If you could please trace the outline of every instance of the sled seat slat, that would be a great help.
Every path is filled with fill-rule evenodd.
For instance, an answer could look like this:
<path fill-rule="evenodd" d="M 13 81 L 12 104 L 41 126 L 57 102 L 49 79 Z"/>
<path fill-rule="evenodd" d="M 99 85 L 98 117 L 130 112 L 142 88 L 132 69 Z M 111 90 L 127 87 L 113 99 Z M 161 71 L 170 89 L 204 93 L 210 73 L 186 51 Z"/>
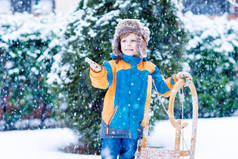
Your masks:
<path fill-rule="evenodd" d="M 190 155 L 190 151 L 186 150 L 187 151 L 180 151 L 180 156 L 184 156 L 182 157 L 189 156 Z"/>
<path fill-rule="evenodd" d="M 179 159 L 180 155 L 180 151 L 170 150 L 164 150 L 156 148 L 142 148 L 140 153 L 139 156 L 140 159 Z"/>

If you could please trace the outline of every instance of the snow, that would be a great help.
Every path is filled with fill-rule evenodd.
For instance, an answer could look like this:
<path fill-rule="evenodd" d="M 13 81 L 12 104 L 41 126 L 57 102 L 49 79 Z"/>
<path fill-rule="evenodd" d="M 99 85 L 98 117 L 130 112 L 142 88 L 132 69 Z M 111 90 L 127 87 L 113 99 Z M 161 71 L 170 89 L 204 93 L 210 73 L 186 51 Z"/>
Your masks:
<path fill-rule="evenodd" d="M 3 159 L 74 159 L 99 159 L 101 156 L 91 155 L 84 155 L 64 153 L 61 149 L 72 143 L 77 143 L 78 136 L 75 135 L 71 129 L 65 128 L 59 128 L 55 129 L 35 130 L 0 131 L 0 157 Z M 238 121 L 238 117 L 232 117 L 228 118 L 199 119 L 198 126 L 197 143 L 195 157 L 197 159 L 222 159 L 226 158 L 233 159 L 237 158 L 238 129 L 237 125 Z M 227 21 L 226 15 L 219 17 L 209 17 L 202 15 L 193 16 L 190 12 L 184 15 L 180 15 L 180 18 L 183 22 L 186 30 L 190 32 L 193 37 L 189 42 L 187 46 L 187 50 L 194 48 L 205 39 L 212 37 L 216 40 L 210 40 L 206 47 L 213 48 L 219 52 L 229 52 L 233 51 L 234 47 L 238 47 L 238 29 L 237 31 L 238 20 Z M 71 16 L 67 17 L 59 16 L 51 14 L 38 17 L 26 14 L 6 15 L 0 15 L 0 26 L 11 26 L 11 30 L 1 27 L 0 32 L 4 41 L 25 38 L 20 35 L 36 32 L 40 32 L 40 38 L 44 39 L 53 32 L 62 37 L 68 23 L 81 18 L 82 13 L 76 12 Z M 161 146 L 167 149 L 173 149 L 174 138 L 175 132 L 168 121 L 157 121 L 155 126 L 148 139 L 149 145 L 157 146 Z M 62 79 L 68 80 L 64 73 L 70 68 L 69 65 L 59 66 L 61 54 L 54 55 L 55 62 L 52 68 L 53 72 L 48 75 L 50 85 L 55 81 L 61 81 L 54 71 L 60 69 L 62 72 Z M 108 20 L 114 15 L 119 14 L 116 11 L 107 13 L 108 16 L 103 16 L 97 23 L 97 25 L 105 25 Z M 19 73 L 19 69 L 13 67 L 14 63 L 10 60 L 5 67 L 9 69 L 9 74 Z M 78 29 L 77 36 L 72 36 L 70 41 L 80 36 L 81 26 L 88 26 L 87 19 L 79 21 L 80 24 Z M 183 133 L 189 147 L 190 127 Z M 6 1 L 0 10 L 1 14 L 10 8 Z M 61 40 L 55 39 L 50 46 L 52 47 L 63 42 Z M 229 92 L 235 83 L 228 83 L 225 87 Z M 128 3 L 118 0 L 116 3 L 120 3 L 122 8 Z M 43 59 L 49 56 L 47 50 L 39 60 Z M 184 63 L 184 70 L 187 71 L 190 69 L 187 63 Z M 0 42 L 0 47 L 7 48 L 6 44 Z M 231 58 L 228 59 L 235 65 L 236 61 Z M 38 74 L 37 69 L 31 68 L 34 73 Z M 221 72 L 222 68 L 218 67 L 216 71 Z M 14 57 L 16 57 L 15 53 L 9 52 Z M 202 57 L 198 55 L 194 58 L 198 59 Z M 238 116 L 238 110 L 233 114 Z M 65 102 L 63 108 L 68 107 Z M 39 38 L 34 35 L 30 38 Z M 233 30 L 233 34 L 228 32 Z M 29 52 L 32 56 L 36 55 Z M 29 124 L 27 120 L 25 125 Z M 85 0 L 84 4 L 88 3 Z M 93 12 L 89 11 L 90 15 Z M 20 78 L 26 78 L 23 76 Z M 191 121 L 189 123 L 191 127 Z"/>
<path fill-rule="evenodd" d="M 65 128 L 54 128 L 56 129 L 34 130 L 28 130 L 8 131 L 0 132 L 0 141 L 1 158 L 8 159 L 77 159 L 100 159 L 100 156 L 96 155 L 85 155 L 65 153 L 61 150 L 65 147 L 70 144 L 76 144 L 77 142 L 78 136 L 75 135 L 71 129 Z M 237 139 L 238 129 L 237 125 L 238 121 L 238 117 L 231 117 L 229 118 L 199 119 L 198 124 L 197 142 L 195 158 L 198 159 L 225 159 L 223 158 L 236 159 L 237 157 L 237 149 L 238 137 Z M 175 132 L 174 130 L 168 121 L 158 121 L 155 126 L 150 135 L 148 139 L 149 145 L 158 146 L 162 146 L 168 149 L 173 149 L 173 145 Z M 184 138 L 189 140 L 189 135 L 190 131 L 184 131 Z M 191 121 L 188 121 L 190 125 L 191 125 Z M 189 129 L 190 127 L 186 128 Z"/>
<path fill-rule="evenodd" d="M 38 35 L 32 35 L 32 39 L 42 38 L 43 39 L 47 38 L 52 32 L 52 31 L 57 34 L 60 35 L 64 32 L 63 28 L 66 26 L 69 19 L 67 19 L 72 17 L 68 16 L 55 16 L 54 14 L 50 14 L 45 16 L 41 16 L 37 17 L 33 15 L 28 14 L 24 13 L 26 14 L 5 15 L 1 15 L 0 13 L 0 20 L 1 18 L 0 25 L 0 35 L 2 35 L 2 39 L 5 41 L 17 39 L 21 39 L 26 38 L 21 36 L 21 35 L 26 34 L 30 34 L 36 32 L 41 32 L 40 36 Z M 6 26 L 11 26 L 11 29 L 6 28 Z"/>
<path fill-rule="evenodd" d="M 223 159 L 227 158 L 232 159 L 237 159 L 237 149 L 236 145 L 238 142 L 237 133 L 238 135 L 238 126 L 237 128 L 238 117 L 231 117 L 229 118 L 223 118 L 203 119 L 199 119 L 198 122 L 197 143 L 196 146 L 195 158 L 200 159 Z M 154 146 L 163 146 L 169 149 L 173 149 L 173 147 L 175 132 L 172 126 L 167 122 L 156 122 L 154 131 L 150 135 L 149 139 L 150 144 Z M 191 135 L 190 131 L 185 131 L 184 136 L 188 147 L 189 145 L 190 135 Z M 190 127 L 192 122 L 189 122 Z"/>
<path fill-rule="evenodd" d="M 184 24 L 185 29 L 190 33 L 193 37 L 189 42 L 187 46 L 187 50 L 191 49 L 189 48 L 194 48 L 200 43 L 206 39 L 212 38 L 215 40 L 209 40 L 207 45 L 205 46 L 208 48 L 213 48 L 215 51 L 220 52 L 231 52 L 234 50 L 234 46 L 238 47 L 238 39 L 236 35 L 238 31 L 237 29 L 238 21 L 236 20 L 228 20 L 227 15 L 225 14 L 221 16 L 209 16 L 211 17 L 204 15 L 194 15 L 190 12 L 189 12 L 185 14 L 183 14 L 179 13 L 178 15 L 180 19 Z M 234 33 L 229 33 L 232 31 Z"/>
<path fill-rule="evenodd" d="M 6 159 L 60 159 L 82 159 L 86 157 L 84 155 L 80 155 L 80 158 L 79 157 L 79 155 L 72 154 L 68 154 L 61 151 L 58 149 L 62 148 L 70 143 L 75 143 L 76 140 L 77 142 L 77 138 L 70 129 L 69 129 L 63 128 L 65 129 L 58 129 L 36 130 L 13 131 L 5 132 L 0 132 L 0 141 L 1 158 Z M 91 158 L 95 158 L 93 155 Z"/>

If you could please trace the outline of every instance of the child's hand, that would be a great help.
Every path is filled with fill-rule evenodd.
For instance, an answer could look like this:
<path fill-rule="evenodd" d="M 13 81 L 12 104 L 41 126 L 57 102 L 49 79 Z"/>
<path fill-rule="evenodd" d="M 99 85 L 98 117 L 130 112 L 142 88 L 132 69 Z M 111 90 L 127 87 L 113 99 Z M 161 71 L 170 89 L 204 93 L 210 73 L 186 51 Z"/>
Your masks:
<path fill-rule="evenodd" d="M 85 63 L 86 61 L 90 66 L 91 70 L 97 73 L 101 71 L 102 71 L 102 66 L 101 66 L 95 62 L 90 59 L 86 57 L 85 59 Z"/>
<path fill-rule="evenodd" d="M 176 75 L 177 79 L 185 79 L 186 85 L 188 85 L 192 83 L 192 78 L 191 74 L 190 74 L 187 72 L 180 72 Z"/>

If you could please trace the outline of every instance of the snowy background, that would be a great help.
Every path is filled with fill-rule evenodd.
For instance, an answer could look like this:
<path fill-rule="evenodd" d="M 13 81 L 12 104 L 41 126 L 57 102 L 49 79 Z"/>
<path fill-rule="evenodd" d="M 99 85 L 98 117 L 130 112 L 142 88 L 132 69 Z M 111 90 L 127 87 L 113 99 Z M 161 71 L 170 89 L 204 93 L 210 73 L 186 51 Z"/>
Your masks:
<path fill-rule="evenodd" d="M 0 151 L 2 159 L 77 159 L 99 159 L 101 156 L 91 155 L 68 154 L 62 151 L 63 148 L 71 144 L 77 144 L 78 136 L 73 133 L 73 131 L 67 128 L 56 128 L 58 129 L 34 130 L 24 130 L 0 132 Z M 198 123 L 197 144 L 195 158 L 200 159 L 223 159 L 227 158 L 232 159 L 237 159 L 238 127 L 238 118 L 235 113 L 234 116 L 229 118 L 199 119 Z M 238 47 L 238 39 L 237 32 L 238 20 L 227 21 L 226 15 L 211 19 L 206 16 L 195 16 L 190 13 L 184 15 L 180 15 L 181 20 L 185 23 L 185 28 L 191 32 L 195 32 L 204 31 L 202 35 L 189 41 L 188 49 L 195 47 L 197 44 L 210 35 L 215 36 L 221 36 L 222 38 L 214 42 L 209 46 L 220 52 L 226 52 L 233 51 L 234 46 Z M 47 16 L 35 17 L 27 14 L 23 15 L 17 15 L 11 16 L 0 16 L 0 26 L 9 23 L 17 28 L 22 28 L 11 32 L 3 32 L 6 30 L 0 30 L 0 35 L 6 35 L 1 38 L 4 40 L 13 39 L 17 38 L 20 34 L 29 33 L 40 30 L 42 38 L 46 37 L 51 31 L 54 28 L 55 33 L 59 35 L 63 33 L 66 25 L 68 21 L 72 21 L 72 18 L 77 18 L 77 16 L 67 17 L 51 15 Z M 156 146 L 162 146 L 167 149 L 173 149 L 174 137 L 175 132 L 168 121 L 157 121 L 149 137 L 149 145 Z M 184 136 L 187 143 L 189 146 L 190 128 L 184 132 Z M 230 28 L 236 30 L 236 34 L 232 34 L 229 36 L 225 36 Z M 54 74 L 50 74 L 49 83 L 50 83 L 57 78 Z M 56 39 L 51 45 L 53 46 L 62 42 Z M 59 59 L 60 55 L 58 54 L 53 58 L 57 61 Z M 231 57 L 230 61 L 235 64 L 237 63 Z M 48 56 L 46 51 L 43 56 Z M 57 67 L 56 63 L 53 67 Z M 236 64 L 234 67 L 238 67 Z"/>
<path fill-rule="evenodd" d="M 77 137 L 70 129 L 64 128 L 62 129 L 32 130 L 20 131 L 0 132 L 0 146 L 1 158 L 6 159 L 99 159 L 101 156 L 93 155 L 84 155 L 64 153 L 60 150 L 69 145 L 77 142 Z M 199 119 L 198 126 L 197 145 L 196 151 L 195 158 L 200 159 L 237 159 L 238 128 L 237 125 L 238 121 L 238 117 L 232 117 L 230 118 L 202 119 Z M 154 129 L 151 133 L 148 141 L 150 145 L 155 146 L 162 146 L 167 149 L 173 149 L 174 137 L 175 132 L 171 125 L 168 121 L 164 121 L 160 122 L 157 122 Z M 185 131 L 184 136 L 189 138 L 190 131 Z M 190 142 L 186 141 L 188 144 Z"/>

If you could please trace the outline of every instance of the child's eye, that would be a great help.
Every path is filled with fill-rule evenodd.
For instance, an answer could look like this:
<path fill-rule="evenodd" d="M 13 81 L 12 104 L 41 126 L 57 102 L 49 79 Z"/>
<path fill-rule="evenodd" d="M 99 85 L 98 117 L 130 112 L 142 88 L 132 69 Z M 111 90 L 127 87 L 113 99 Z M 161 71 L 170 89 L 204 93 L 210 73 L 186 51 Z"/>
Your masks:
<path fill-rule="evenodd" d="M 131 40 L 131 42 L 136 42 L 136 40 Z"/>
<path fill-rule="evenodd" d="M 120 41 L 123 42 L 123 43 L 127 41 L 125 40 Z"/>

